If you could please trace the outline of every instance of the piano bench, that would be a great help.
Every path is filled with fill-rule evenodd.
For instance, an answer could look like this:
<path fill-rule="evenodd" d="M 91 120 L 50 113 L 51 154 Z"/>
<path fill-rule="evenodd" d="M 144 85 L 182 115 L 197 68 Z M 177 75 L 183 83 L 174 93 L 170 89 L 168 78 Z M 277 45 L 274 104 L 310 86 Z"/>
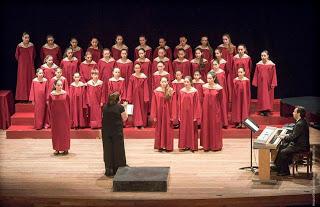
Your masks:
<path fill-rule="evenodd" d="M 292 173 L 294 177 L 295 175 L 295 169 L 298 173 L 298 165 L 302 165 L 307 167 L 307 174 L 308 178 L 312 177 L 312 166 L 313 154 L 312 150 L 309 151 L 296 153 L 293 155 L 292 162 Z"/>

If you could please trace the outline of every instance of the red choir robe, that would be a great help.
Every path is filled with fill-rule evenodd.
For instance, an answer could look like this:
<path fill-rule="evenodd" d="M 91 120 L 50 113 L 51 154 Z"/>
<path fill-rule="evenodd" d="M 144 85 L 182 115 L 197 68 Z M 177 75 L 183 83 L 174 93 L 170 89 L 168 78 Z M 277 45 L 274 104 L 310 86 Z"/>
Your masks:
<path fill-rule="evenodd" d="M 31 101 L 34 105 L 34 128 L 37 129 L 41 129 L 45 126 L 47 109 L 47 105 L 46 100 L 47 102 L 48 88 L 48 82 L 46 78 L 44 78 L 41 82 L 37 79 L 39 78 L 34 78 L 31 85 L 31 88 L 29 97 L 29 101 Z"/>
<path fill-rule="evenodd" d="M 250 75 L 252 70 L 252 62 L 250 56 L 249 56 L 246 54 L 242 55 L 244 56 L 240 58 L 238 54 L 236 55 L 235 55 L 233 59 L 233 63 L 232 72 L 233 78 L 232 80 L 238 76 L 238 69 L 241 67 L 245 69 L 245 76 L 249 78 L 247 79 L 250 79 Z"/>
<path fill-rule="evenodd" d="M 127 46 L 123 44 L 121 48 L 119 48 L 115 45 L 112 46 L 111 51 L 112 56 L 116 61 L 121 58 L 121 50 L 124 49 L 128 50 L 128 47 Z"/>
<path fill-rule="evenodd" d="M 202 85 L 206 83 L 201 79 L 198 81 L 197 82 L 194 78 L 193 80 L 193 87 L 196 88 L 198 92 L 199 98 L 201 104 L 202 106 L 203 98 L 203 92 Z"/>
<path fill-rule="evenodd" d="M 185 78 L 185 76 L 190 76 L 191 74 L 191 64 L 189 60 L 185 58 L 181 62 L 179 59 L 175 59 L 172 64 L 173 69 L 173 73 L 174 73 L 178 70 L 180 70 Z"/>
<path fill-rule="evenodd" d="M 139 59 L 137 59 L 134 63 L 134 65 L 138 63 L 141 65 L 141 73 L 144 73 L 147 77 L 148 86 L 149 90 L 149 94 L 152 94 L 152 72 L 151 74 L 152 66 L 152 62 L 147 58 L 146 57 L 144 61 L 143 61 Z"/>
<path fill-rule="evenodd" d="M 173 74 L 173 70 L 171 60 L 166 57 L 165 57 L 162 59 L 161 59 L 158 57 L 154 59 L 152 63 L 152 67 L 151 74 L 152 74 L 157 71 L 157 63 L 161 61 L 164 62 L 165 67 L 164 70 L 168 72 L 171 76 L 175 75 Z"/>
<path fill-rule="evenodd" d="M 55 76 L 55 72 L 58 67 L 56 64 L 53 64 L 50 68 L 46 63 L 42 65 L 41 64 L 41 69 L 42 69 L 44 73 L 44 77 L 49 81 Z"/>
<path fill-rule="evenodd" d="M 223 126 L 228 126 L 228 95 L 226 79 L 225 73 L 222 69 L 218 68 L 220 69 L 214 73 L 216 73 L 216 76 L 220 86 L 222 86 L 222 103 L 221 107 L 222 111 L 222 116 Z"/>
<path fill-rule="evenodd" d="M 258 111 L 271 110 L 273 109 L 274 93 L 274 89 L 277 85 L 276 67 L 274 63 L 273 62 L 269 60 L 265 64 L 261 61 L 256 64 L 256 67 L 253 79 L 252 85 L 257 87 L 257 97 L 258 101 L 257 108 Z"/>
<path fill-rule="evenodd" d="M 171 128 L 171 123 L 172 119 L 176 116 L 174 113 L 176 104 L 172 96 L 167 100 L 166 100 L 164 92 L 160 91 L 162 90 L 158 88 L 153 91 L 150 116 L 152 120 L 157 119 L 156 123 L 155 124 L 155 138 L 154 149 L 165 149 L 168 151 L 172 151 L 173 149 L 173 144 L 174 132 L 172 126 Z"/>
<path fill-rule="evenodd" d="M 79 70 L 81 77 L 81 81 L 85 83 L 89 81 L 91 78 L 91 70 L 97 67 L 97 65 L 95 61 L 90 61 L 92 62 L 88 63 L 85 61 L 84 61 L 80 64 L 79 68 Z"/>
<path fill-rule="evenodd" d="M 76 48 L 68 47 L 72 49 L 73 49 L 73 56 L 77 58 L 78 62 L 79 65 L 82 61 L 84 57 L 82 48 L 78 46 Z"/>
<path fill-rule="evenodd" d="M 172 51 L 170 47 L 169 46 L 165 46 L 165 50 L 166 52 L 165 57 L 166 57 L 170 60 L 172 60 Z M 153 59 L 157 58 L 158 56 L 158 51 L 160 47 L 159 45 L 154 51 L 153 54 Z"/>
<path fill-rule="evenodd" d="M 219 68 L 225 71 L 226 73 L 227 76 L 226 65 L 227 63 L 225 59 L 221 58 L 219 61 Z M 210 65 L 210 69 L 213 69 L 213 64 L 214 58 L 212 61 L 211 59 Z"/>
<path fill-rule="evenodd" d="M 128 102 L 133 104 L 133 125 L 136 126 L 147 126 L 147 114 L 149 98 L 149 89 L 148 84 L 147 77 L 145 74 L 141 74 L 141 76 L 137 78 L 134 74 L 130 76 L 127 92 L 126 98 Z"/>
<path fill-rule="evenodd" d="M 60 62 L 62 58 L 62 55 L 60 47 L 56 44 L 54 44 L 53 48 L 51 48 L 46 44 L 42 46 L 40 52 L 40 56 L 41 62 L 43 62 L 47 55 L 51 55 L 53 57 L 53 61 L 56 65 L 60 65 Z"/>
<path fill-rule="evenodd" d="M 62 76 L 59 78 L 62 82 L 63 86 L 63 90 L 67 91 L 68 93 L 69 89 L 69 85 L 67 79 L 63 76 Z M 48 89 L 49 87 L 49 91 L 52 91 L 54 87 L 54 82 L 59 79 L 55 76 L 50 80 L 49 84 Z"/>
<path fill-rule="evenodd" d="M 36 55 L 34 46 L 31 42 L 26 47 L 22 44 L 24 43 L 19 43 L 16 48 L 15 55 L 15 57 L 18 63 L 17 75 L 16 92 L 15 99 L 18 100 L 28 100 L 28 97 L 30 93 L 30 89 L 35 72 L 34 69 L 34 60 Z"/>
<path fill-rule="evenodd" d="M 97 62 L 96 63 L 101 59 L 102 55 L 102 51 L 98 48 L 89 47 L 88 49 L 87 47 L 87 52 L 91 52 L 93 61 Z"/>
<path fill-rule="evenodd" d="M 204 47 L 201 45 L 200 45 L 195 48 L 198 49 L 198 48 L 201 49 L 203 58 L 207 60 L 209 61 L 207 62 L 211 62 L 211 61 L 213 58 L 213 50 L 212 52 L 208 46 Z"/>
<path fill-rule="evenodd" d="M 231 45 L 230 49 L 226 47 L 222 44 L 217 47 L 221 50 L 222 54 L 222 58 L 227 61 L 226 66 L 225 72 L 226 70 L 228 74 L 229 72 L 232 68 L 233 61 L 233 57 L 235 56 L 237 52 L 236 50 L 236 46 L 232 45 Z"/>
<path fill-rule="evenodd" d="M 174 50 L 174 54 L 173 57 L 174 59 L 178 58 L 178 50 L 182 48 L 185 50 L 185 58 L 189 60 L 190 62 L 193 58 L 193 54 L 192 49 L 190 46 L 190 45 L 187 44 L 183 47 L 182 47 L 179 45 L 176 46 Z"/>
<path fill-rule="evenodd" d="M 221 50 L 222 54 L 222 58 L 226 61 L 225 68 L 219 67 L 225 70 L 227 76 L 228 94 L 230 95 L 229 98 L 230 103 L 231 101 L 231 97 L 233 85 L 233 78 L 237 77 L 238 76 L 233 76 L 232 73 L 233 58 L 236 54 L 237 53 L 236 46 L 232 45 L 231 45 L 230 49 L 229 49 L 222 44 L 217 47 Z"/>
<path fill-rule="evenodd" d="M 75 82 L 72 82 L 69 88 L 70 106 L 70 113 L 71 127 L 73 128 L 86 127 L 86 118 L 87 102 L 86 97 L 87 99 L 86 92 L 86 88 L 84 83 L 80 81 L 77 85 Z"/>
<path fill-rule="evenodd" d="M 158 87 L 160 86 L 160 82 L 162 77 L 166 77 L 170 86 L 171 82 L 171 75 L 167 72 L 165 71 L 161 74 L 160 75 L 158 71 L 154 73 L 152 77 L 152 89 L 154 90 Z"/>
<path fill-rule="evenodd" d="M 151 71 L 152 64 L 150 60 L 151 59 L 145 58 L 145 60 L 141 61 L 143 60 L 137 59 L 135 60 L 133 65 L 138 64 L 142 65 L 141 66 L 141 73 L 144 73 L 149 79 L 149 76 L 152 74 Z"/>
<path fill-rule="evenodd" d="M 178 101 L 178 116 L 180 121 L 179 138 L 178 147 L 181 148 L 189 148 L 192 150 L 198 150 L 198 123 L 200 123 L 201 119 L 201 107 L 199 98 L 199 94 L 195 88 L 191 88 L 193 89 L 189 92 L 188 92 L 184 90 L 180 90 L 180 93 Z"/>
<path fill-rule="evenodd" d="M 125 99 L 126 101 L 126 92 L 125 79 L 121 77 L 118 80 L 113 77 L 109 79 L 107 83 L 104 84 L 105 88 L 103 93 L 105 97 L 104 99 L 106 104 L 108 97 L 108 96 L 113 93 L 118 92 L 120 95 L 120 99 L 122 103 Z"/>
<path fill-rule="evenodd" d="M 248 78 L 244 77 L 241 81 L 238 77 L 234 79 L 233 84 L 234 82 L 232 97 L 232 108 L 231 119 L 233 123 L 240 123 L 244 121 L 245 119 L 249 117 L 250 109 L 251 96 L 250 87 L 250 81 Z"/>
<path fill-rule="evenodd" d="M 199 64 L 197 59 L 194 59 L 190 61 L 191 63 L 191 72 L 193 75 L 195 71 L 200 71 L 201 77 L 203 77 L 204 80 L 206 80 L 207 74 L 210 70 L 210 63 L 205 59 L 203 59 L 204 67 L 200 69 L 200 64 Z"/>
<path fill-rule="evenodd" d="M 201 127 L 200 138 L 200 145 L 203 146 L 204 150 L 221 150 L 223 145 L 222 138 L 222 117 L 221 119 L 222 113 L 222 87 L 220 86 L 214 89 L 208 88 L 208 83 L 203 86 L 203 92 L 204 98 L 203 96 L 202 113 Z"/>
<path fill-rule="evenodd" d="M 92 129 L 101 128 L 102 124 L 102 105 L 104 104 L 103 95 L 103 81 L 99 80 L 98 79 L 96 83 L 92 80 L 87 81 L 87 87 L 86 91 L 87 95 L 86 101 L 87 100 L 89 115 L 89 124 Z"/>
<path fill-rule="evenodd" d="M 151 47 L 147 45 L 145 47 L 141 47 L 140 45 L 136 47 L 134 51 L 134 60 L 138 59 L 139 58 L 139 54 L 138 53 L 139 49 L 142 48 L 145 50 L 146 54 L 146 56 L 144 56 L 150 60 L 151 60 L 152 56 L 152 49 Z"/>
<path fill-rule="evenodd" d="M 126 62 L 124 62 L 120 59 L 116 61 L 116 67 L 118 67 L 119 68 L 121 73 L 121 77 L 123 77 L 125 79 L 126 87 L 128 86 L 129 79 L 131 75 L 133 72 L 133 62 L 131 60 L 127 59 Z"/>
<path fill-rule="evenodd" d="M 178 98 L 180 94 L 180 90 L 184 87 L 184 82 L 183 78 L 179 83 L 176 79 L 172 81 L 172 87 L 175 92 L 173 96 L 173 99 L 175 99 L 175 102 L 177 105 L 175 108 L 178 109 L 178 102 Z M 173 117 L 173 123 L 174 125 L 178 125 L 179 123 L 178 117 Z M 179 115 L 177 114 L 179 113 L 175 112 L 176 115 Z"/>
<path fill-rule="evenodd" d="M 98 61 L 98 65 L 97 65 L 99 72 L 100 79 L 104 82 L 108 81 L 113 75 L 112 74 L 114 68 L 116 63 L 115 59 L 111 57 L 107 62 L 104 58 L 102 58 Z"/>
<path fill-rule="evenodd" d="M 62 69 L 62 75 L 66 78 L 69 83 L 73 82 L 73 76 L 75 72 L 78 72 L 79 61 L 78 60 L 76 57 L 73 57 L 72 60 L 67 59 L 69 58 L 64 58 L 61 62 L 60 66 Z"/>
<path fill-rule="evenodd" d="M 52 91 L 49 96 L 49 105 L 51 113 L 51 125 L 52 139 L 53 149 L 57 151 L 66 151 L 70 149 L 70 107 L 69 109 L 70 101 L 69 96 L 65 91 L 61 91 L 64 93 L 58 95 L 53 91 Z"/>

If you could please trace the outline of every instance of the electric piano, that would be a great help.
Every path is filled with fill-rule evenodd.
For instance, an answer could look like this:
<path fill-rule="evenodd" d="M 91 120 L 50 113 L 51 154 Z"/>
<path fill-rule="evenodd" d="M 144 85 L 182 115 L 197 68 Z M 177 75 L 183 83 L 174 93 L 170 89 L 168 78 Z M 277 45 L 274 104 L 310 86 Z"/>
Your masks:
<path fill-rule="evenodd" d="M 286 135 L 287 134 L 292 133 L 292 127 L 288 126 L 285 126 L 281 128 L 267 126 L 253 143 L 253 148 L 259 150 L 259 162 L 258 160 L 259 167 L 258 165 L 259 171 L 259 179 L 258 181 L 262 182 L 275 184 L 276 182 L 275 180 L 271 180 L 270 177 L 270 161 L 273 161 L 276 156 L 278 146 L 280 146 L 281 140 L 280 136 Z"/>

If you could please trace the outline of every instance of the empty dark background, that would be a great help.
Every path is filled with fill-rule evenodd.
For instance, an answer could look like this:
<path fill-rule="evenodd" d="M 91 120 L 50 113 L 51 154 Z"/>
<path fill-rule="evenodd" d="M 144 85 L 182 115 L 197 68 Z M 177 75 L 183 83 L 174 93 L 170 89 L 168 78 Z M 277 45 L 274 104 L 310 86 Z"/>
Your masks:
<path fill-rule="evenodd" d="M 311 1 L 303 1 L 299 3 L 263 1 L 259 3 L 251 2 L 232 2 L 228 1 L 218 2 L 203 1 L 185 2 L 164 1 L 157 3 L 148 1 L 122 2 L 116 3 L 91 1 L 86 3 L 71 1 L 61 2 L 51 1 L 47 2 L 23 1 L 20 2 L 2 2 L 0 11 L 1 19 L 1 62 L 0 89 L 6 89 L 15 90 L 17 65 L 14 56 L 16 46 L 21 40 L 21 34 L 25 31 L 30 34 L 32 42 L 36 45 L 37 53 L 36 67 L 40 65 L 38 54 L 41 46 L 45 43 L 45 38 L 48 33 L 55 35 L 56 42 L 63 50 L 68 46 L 70 37 L 74 36 L 78 38 L 79 44 L 82 48 L 86 49 L 92 36 L 98 37 L 103 47 L 110 47 L 114 44 L 115 34 L 122 34 L 129 49 L 130 58 L 133 58 L 133 50 L 138 44 L 138 35 L 143 34 L 147 35 L 149 45 L 154 48 L 157 44 L 159 35 L 166 37 L 168 45 L 172 48 L 178 44 L 178 37 L 183 34 L 188 37 L 188 41 L 192 48 L 198 45 L 201 35 L 207 35 L 212 46 L 215 47 L 221 43 L 221 36 L 225 33 L 230 33 L 234 44 L 246 43 L 249 54 L 252 58 L 254 64 L 260 60 L 260 52 L 265 49 L 269 50 L 271 59 L 277 66 L 278 86 L 276 90 L 276 98 L 313 95 L 319 96 L 317 71 L 318 69 L 316 64 L 318 47 L 316 39 L 317 33 L 316 29 L 318 25 L 315 4 Z M 256 97 L 256 91 L 253 87 L 253 98 Z"/>

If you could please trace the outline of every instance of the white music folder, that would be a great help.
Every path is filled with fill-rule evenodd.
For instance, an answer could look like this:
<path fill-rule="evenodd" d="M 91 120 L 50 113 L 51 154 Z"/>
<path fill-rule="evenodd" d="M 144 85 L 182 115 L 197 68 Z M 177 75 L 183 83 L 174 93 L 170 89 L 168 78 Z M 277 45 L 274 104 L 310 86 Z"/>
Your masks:
<path fill-rule="evenodd" d="M 133 111 L 134 105 L 132 104 L 127 104 L 125 108 L 127 114 L 129 115 L 133 115 Z"/>

